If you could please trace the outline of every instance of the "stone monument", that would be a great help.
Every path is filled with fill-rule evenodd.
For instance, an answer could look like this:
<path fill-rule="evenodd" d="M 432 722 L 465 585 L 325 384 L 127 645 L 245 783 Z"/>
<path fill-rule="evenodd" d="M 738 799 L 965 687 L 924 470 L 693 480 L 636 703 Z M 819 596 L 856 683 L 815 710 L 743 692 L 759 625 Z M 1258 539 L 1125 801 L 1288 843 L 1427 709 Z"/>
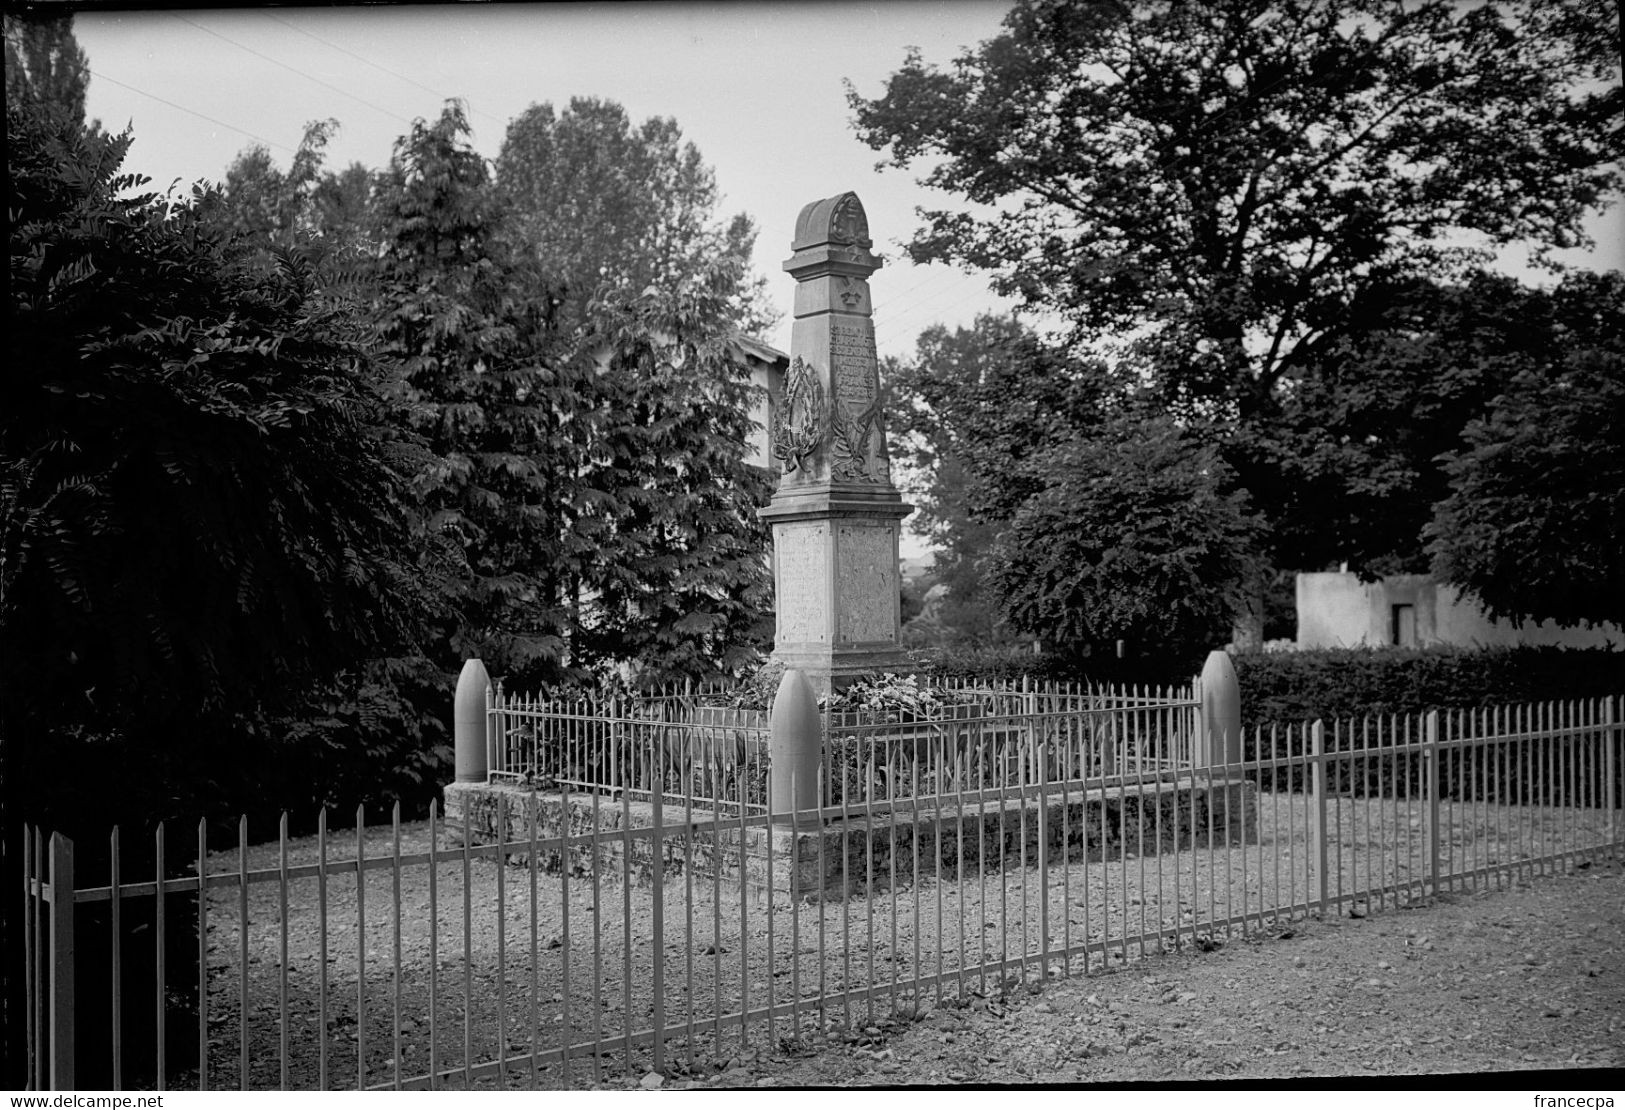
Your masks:
<path fill-rule="evenodd" d="M 861 675 L 901 665 L 898 548 L 900 522 L 912 511 L 892 485 L 882 411 L 868 277 L 882 265 L 872 253 L 866 215 L 856 194 L 849 192 L 806 205 L 800 212 L 786 270 L 796 279 L 791 360 L 783 393 L 772 418 L 773 451 L 782 468 L 777 490 L 760 515 L 773 527 L 776 602 L 775 660 L 805 672 L 819 694 L 844 685 Z"/>

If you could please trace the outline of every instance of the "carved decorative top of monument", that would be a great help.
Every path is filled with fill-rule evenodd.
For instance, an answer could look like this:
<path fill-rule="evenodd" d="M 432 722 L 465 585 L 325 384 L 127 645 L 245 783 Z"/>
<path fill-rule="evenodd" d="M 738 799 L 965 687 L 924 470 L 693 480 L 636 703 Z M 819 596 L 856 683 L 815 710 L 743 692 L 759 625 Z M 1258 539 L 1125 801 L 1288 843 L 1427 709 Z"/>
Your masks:
<path fill-rule="evenodd" d="M 842 246 L 856 245 L 866 249 L 873 245 L 869 236 L 866 214 L 856 194 L 850 191 L 834 197 L 809 203 L 802 208 L 797 220 L 792 249 L 797 250 L 829 243 Z"/>
<path fill-rule="evenodd" d="M 783 266 L 792 273 L 820 263 L 833 263 L 832 270 L 865 276 L 881 266 L 881 260 L 873 254 L 866 214 L 855 192 L 847 192 L 837 196 L 806 204 L 798 216 L 792 249 L 795 253 Z"/>
<path fill-rule="evenodd" d="M 872 253 L 867 217 L 856 193 L 848 192 L 803 206 L 797 219 L 793 256 L 785 265 L 797 280 L 793 357 L 782 400 L 772 422 L 773 452 L 782 464 L 780 490 L 795 490 L 830 483 L 879 487 L 875 493 L 892 493 L 867 278 L 881 263 Z"/>

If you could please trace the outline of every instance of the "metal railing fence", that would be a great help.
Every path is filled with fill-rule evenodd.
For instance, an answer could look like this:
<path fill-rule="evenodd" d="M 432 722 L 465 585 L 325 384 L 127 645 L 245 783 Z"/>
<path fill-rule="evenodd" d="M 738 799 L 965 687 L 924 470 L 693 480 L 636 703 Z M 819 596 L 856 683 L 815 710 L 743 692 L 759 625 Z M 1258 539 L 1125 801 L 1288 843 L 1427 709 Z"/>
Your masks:
<path fill-rule="evenodd" d="M 599 790 L 646 799 L 657 793 L 711 805 L 760 812 L 764 810 L 769 730 L 766 713 L 729 706 L 720 692 L 704 689 L 565 700 L 506 694 L 497 686 L 488 700 L 489 778 L 547 789 Z"/>
<path fill-rule="evenodd" d="M 938 794 L 950 790 L 968 773 L 978 782 L 1036 776 L 1037 766 L 994 765 L 999 753 L 1018 750 L 1043 751 L 1049 777 L 1167 771 L 1190 766 L 1200 703 L 1196 688 L 1093 687 L 1064 683 L 1000 683 L 941 678 L 922 688 L 922 705 L 830 709 L 823 714 L 823 804 L 882 802 L 913 795 L 917 781 Z M 761 812 L 764 806 L 769 743 L 768 711 L 739 708 L 728 688 L 668 689 L 639 696 L 551 699 L 505 693 L 498 684 L 488 696 L 489 776 L 492 780 L 652 796 L 658 763 L 663 794 Z"/>
<path fill-rule="evenodd" d="M 444 817 L 372 829 L 358 811 L 353 832 L 293 840 L 254 845 L 245 821 L 236 851 L 210 854 L 201 824 L 191 876 L 121 874 L 115 829 L 110 883 L 76 889 L 71 842 L 30 829 L 25 840 L 26 956 L 31 970 L 27 1036 L 37 1087 L 72 1088 L 76 1057 L 111 1053 L 115 1060 L 140 1035 L 165 1059 L 166 1039 L 191 1038 L 201 1066 L 157 1075 L 156 1086 L 271 1088 L 575 1087 L 629 1074 L 701 1072 L 764 1047 L 793 1049 L 820 1032 L 1058 976 L 1085 975 L 1145 955 L 1275 928 L 1302 915 L 1368 914 L 1445 893 L 1550 875 L 1623 849 L 1621 698 L 1295 727 L 1250 733 L 1244 758 L 1168 773 L 1150 760 L 1109 773 L 1094 764 L 1055 762 L 1034 733 L 1005 733 L 985 765 L 956 749 L 940 790 L 909 767 L 910 794 L 850 796 L 803 813 L 754 812 L 650 793 L 641 819 L 630 795 L 578 794 L 559 781 L 560 822 L 550 826 L 534 789 L 499 792 L 497 807 L 529 804 L 521 831 L 484 844 L 453 840 Z M 122 997 L 119 975 L 110 985 L 114 1010 L 159 1020 L 126 1022 L 109 1044 L 74 1043 L 75 908 L 120 907 L 164 893 L 197 895 L 197 987 L 186 1026 L 165 1022 L 162 956 L 154 997 Z M 656 745 L 650 758 L 659 781 L 680 754 Z M 163 915 L 151 940 L 163 951 Z"/>
<path fill-rule="evenodd" d="M 974 784 L 1006 784 L 1098 776 L 1172 773 L 1191 767 L 1200 700 L 1194 688 L 1089 688 L 1067 684 L 1028 684 L 1017 687 L 955 682 L 940 687 L 941 702 L 927 713 L 863 709 L 833 711 L 825 714 L 822 805 L 837 806 L 843 801 L 886 803 L 915 795 L 921 789 L 940 795 Z"/>

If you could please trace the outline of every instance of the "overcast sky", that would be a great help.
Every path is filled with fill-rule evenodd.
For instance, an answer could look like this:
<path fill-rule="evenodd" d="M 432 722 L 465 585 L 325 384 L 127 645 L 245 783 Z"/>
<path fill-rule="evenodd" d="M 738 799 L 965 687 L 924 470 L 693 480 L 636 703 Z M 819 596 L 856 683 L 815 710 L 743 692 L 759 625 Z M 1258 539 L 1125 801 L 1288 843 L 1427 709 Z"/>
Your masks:
<path fill-rule="evenodd" d="M 791 280 L 783 272 L 797 212 L 807 202 L 854 189 L 865 204 L 876 246 L 889 260 L 873 281 L 878 346 L 883 354 L 910 354 L 919 331 L 937 321 L 969 325 L 977 312 L 1000 307 L 982 280 L 943 266 L 913 267 L 901 257 L 900 245 L 916 226 L 914 207 L 955 202 L 914 185 L 914 173 L 875 169 L 880 156 L 855 138 L 841 80 L 850 78 L 864 95 L 877 96 L 912 44 L 940 62 L 997 33 L 1005 0 L 884 0 L 878 3 L 669 3 L 513 4 L 302 9 L 190 10 L 79 14 L 74 30 L 92 68 L 87 113 L 115 131 L 133 122 L 135 141 L 127 168 L 152 177 L 158 189 L 203 178 L 219 180 L 237 152 L 259 142 L 285 167 L 309 120 L 337 117 L 342 129 L 329 148 L 328 166 L 386 164 L 393 142 L 416 117 L 434 118 L 447 96 L 466 99 L 478 149 L 494 157 L 509 121 L 531 104 L 587 95 L 619 101 L 636 123 L 655 115 L 674 117 L 716 171 L 724 215 L 746 211 L 761 229 L 754 258 L 786 320 L 767 341 L 788 350 Z"/>

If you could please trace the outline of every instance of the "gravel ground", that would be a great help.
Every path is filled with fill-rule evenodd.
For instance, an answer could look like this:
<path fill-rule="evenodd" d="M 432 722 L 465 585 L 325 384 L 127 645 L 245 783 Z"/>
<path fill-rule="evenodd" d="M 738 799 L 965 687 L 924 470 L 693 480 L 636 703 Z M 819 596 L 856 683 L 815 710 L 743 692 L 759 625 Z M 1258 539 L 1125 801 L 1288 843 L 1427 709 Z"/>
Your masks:
<path fill-rule="evenodd" d="M 966 1007 L 943 1007 L 896 1033 L 833 1043 L 805 1059 L 763 1057 L 710 1084 L 802 1087 L 982 1083 L 996 1086 L 1500 1073 L 1552 1068 L 1566 1073 L 1562 1087 L 1580 1094 L 1620 1088 L 1618 1068 L 1625 1067 L 1625 870 L 1618 861 L 1601 861 L 1562 875 L 1451 896 L 1364 918 L 1299 922 L 1209 951 L 1160 956 L 1004 999 L 977 997 Z M 1504 1074 L 1504 1086 L 1520 1086 L 1516 1074 Z"/>
<path fill-rule="evenodd" d="M 1000 978 L 974 972 L 911 996 L 909 979 L 1036 949 L 1040 930 L 1036 871 L 1016 866 L 964 878 L 881 874 L 869 897 L 767 908 L 691 871 L 664 888 L 663 1019 L 671 1026 L 694 1018 L 696 1037 L 674 1037 L 656 1075 L 648 1051 L 635 1044 L 542 1067 L 538 1087 L 1005 1084 L 1417 1073 L 1621 1065 L 1625 891 L 1619 863 L 1562 861 L 1490 875 L 1432 903 L 1411 897 L 1421 846 L 1412 810 L 1383 803 L 1338 808 L 1333 891 L 1375 885 L 1387 892 L 1323 922 L 1260 907 L 1302 903 L 1307 839 L 1288 795 L 1261 795 L 1256 843 L 1081 859 L 1050 870 L 1049 935 L 1088 949 L 1041 981 L 1036 959 Z M 285 933 L 278 882 L 249 885 L 245 935 L 239 891 L 217 888 L 209 905 L 211 1085 L 238 1086 L 245 1059 L 251 1087 L 378 1086 L 428 1073 L 430 1012 L 436 1015 L 435 1069 L 509 1056 L 508 1085 L 530 1085 L 529 1052 L 649 1027 L 655 1017 L 652 892 L 614 881 L 539 875 L 533 908 L 530 869 L 462 858 L 443 841 L 432 894 L 425 864 L 370 871 L 360 907 L 353 874 L 329 877 L 324 906 L 311 877 L 289 883 Z M 1575 842 L 1576 821 L 1520 820 L 1480 807 L 1447 817 L 1447 855 L 1465 865 L 1503 867 Z M 802 1004 L 798 1022 L 715 1027 L 712 1017 L 766 1004 L 771 989 L 775 1002 L 852 992 L 819 1013 Z M 429 830 L 421 823 L 402 827 L 402 853 L 425 851 Z M 313 837 L 289 842 L 290 867 L 317 859 Z M 251 847 L 247 869 L 276 868 L 278 847 Z M 393 850 L 389 829 L 367 831 L 369 859 Z M 332 836 L 328 859 L 354 856 L 353 832 Z M 234 851 L 211 858 L 211 873 L 244 867 Z M 1247 923 L 1223 930 L 1210 923 L 1240 911 Z"/>

